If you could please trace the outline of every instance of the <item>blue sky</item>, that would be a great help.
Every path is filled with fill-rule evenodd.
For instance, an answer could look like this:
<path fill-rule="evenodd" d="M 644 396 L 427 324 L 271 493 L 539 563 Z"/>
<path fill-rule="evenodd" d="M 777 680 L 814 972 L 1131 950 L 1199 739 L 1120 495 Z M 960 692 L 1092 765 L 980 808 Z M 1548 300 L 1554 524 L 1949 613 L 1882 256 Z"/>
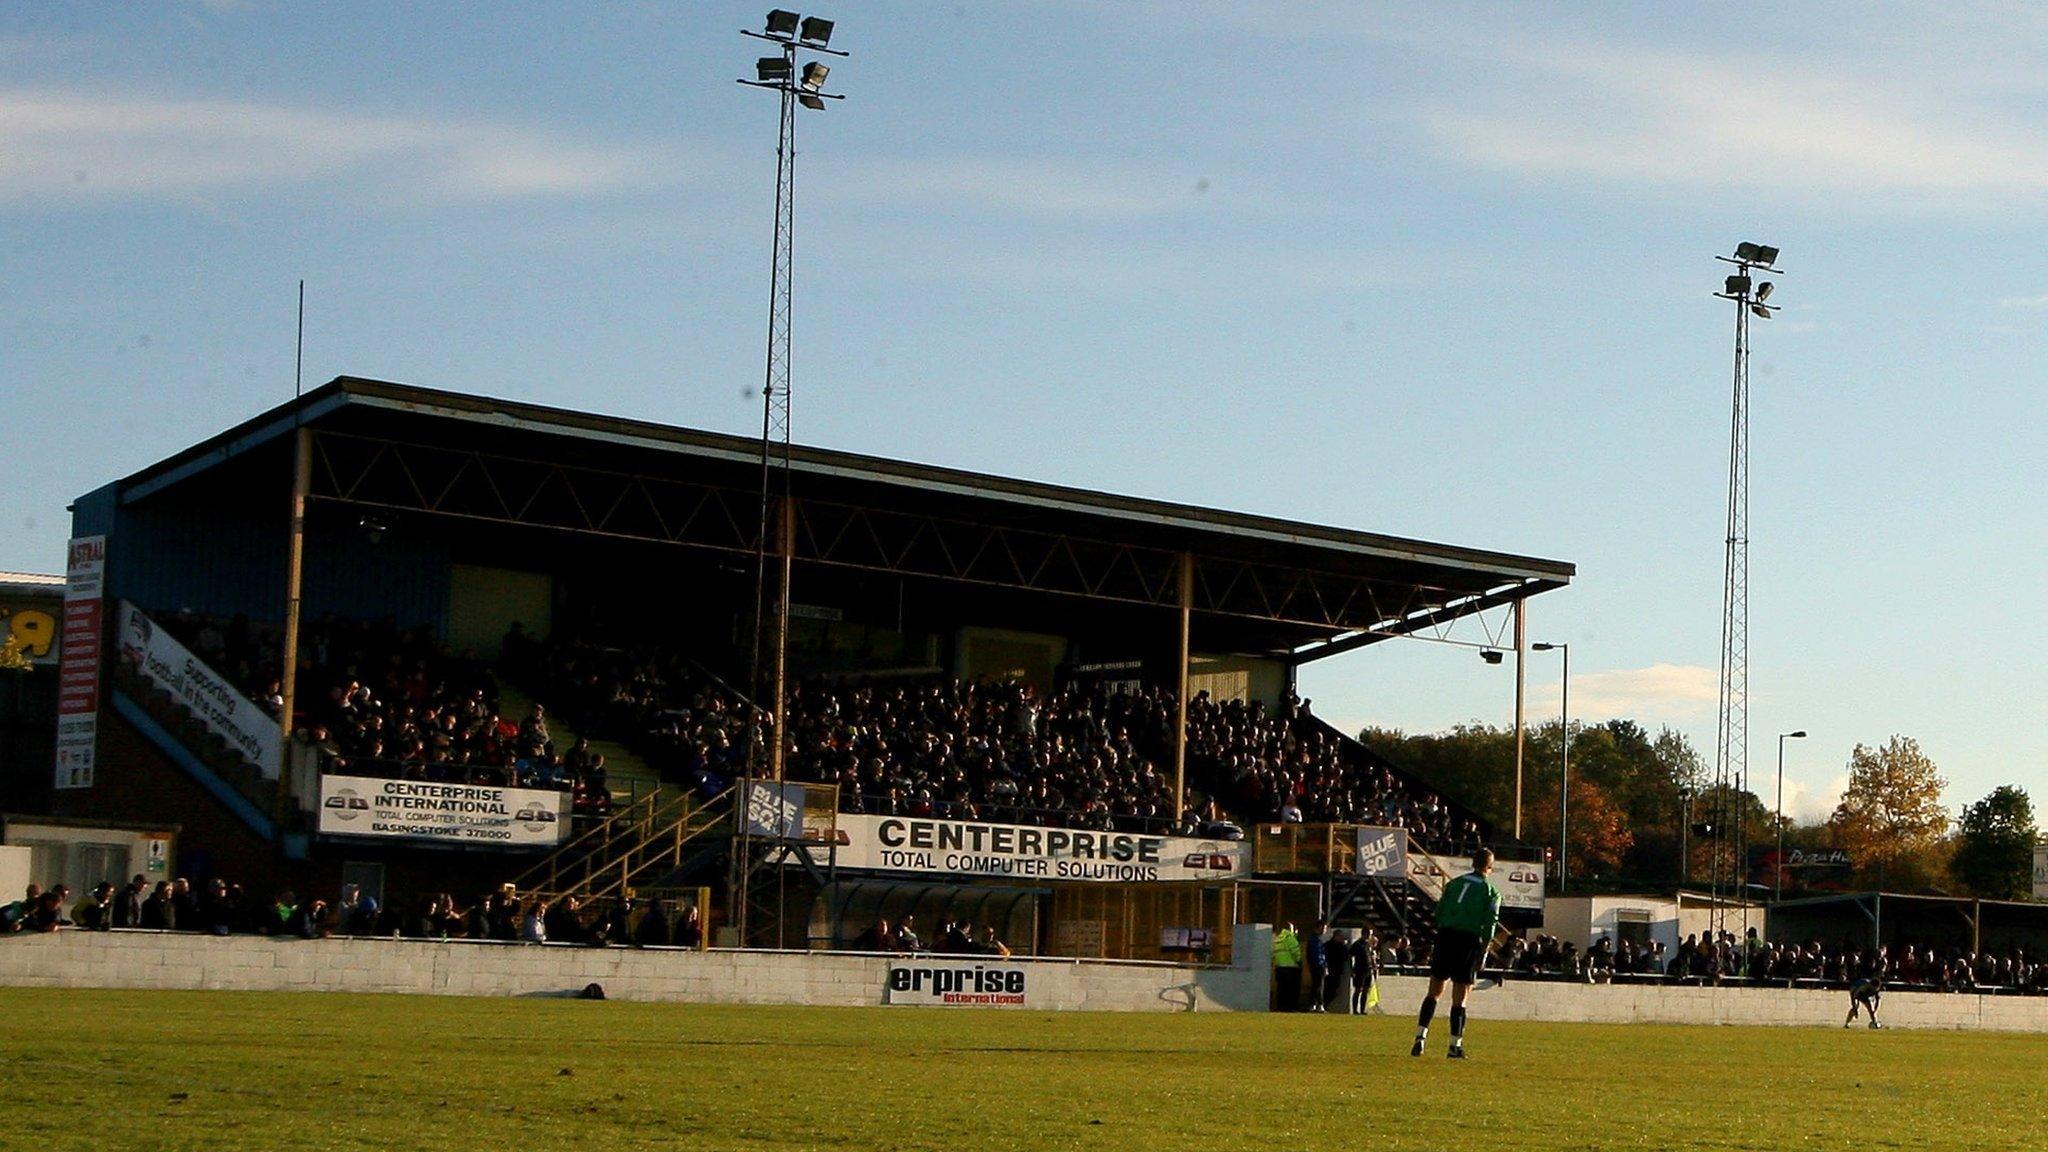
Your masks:
<path fill-rule="evenodd" d="M 2048 10 L 2022 4 L 1396 5 L 1021 2 L 840 4 L 833 84 L 849 98 L 799 125 L 796 431 L 809 443 L 1576 561 L 1580 582 L 1532 604 L 1531 638 L 1573 644 L 1573 714 L 1675 724 L 1712 752 L 1731 320 L 1712 257 L 1747 239 L 1783 247 L 1782 315 L 1756 334 L 1752 468 L 1752 774 L 1768 804 L 1775 732 L 1810 729 L 1787 757 L 1795 811 L 1824 810 L 1852 745 L 1914 735 L 1950 776 L 1957 806 L 2009 781 L 2043 792 L 2048 626 L 2034 601 L 2048 574 L 2048 409 L 2038 380 L 2048 357 Z M 0 569 L 59 570 L 70 498 L 290 396 L 296 283 L 308 280 L 307 382 L 349 373 L 741 432 L 757 428 L 774 154 L 774 100 L 732 82 L 750 71 L 763 4 L 297 5 L 251 2 L 11 6 L 0 34 L 0 371 L 10 450 L 0 498 Z M 1312 669 L 1303 680 L 1324 715 L 1422 730 L 1510 718 L 1511 678 L 1458 646 L 1400 642 Z M 1531 710 L 1556 708 L 1555 662 L 1533 657 Z"/>

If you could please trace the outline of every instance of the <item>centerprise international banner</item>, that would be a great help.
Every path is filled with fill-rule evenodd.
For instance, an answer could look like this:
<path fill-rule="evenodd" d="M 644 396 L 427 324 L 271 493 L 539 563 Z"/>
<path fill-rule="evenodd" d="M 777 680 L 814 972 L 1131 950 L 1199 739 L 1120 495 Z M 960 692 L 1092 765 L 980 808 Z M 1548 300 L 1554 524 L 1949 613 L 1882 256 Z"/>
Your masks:
<path fill-rule="evenodd" d="M 2048 901 L 2048 846 L 2037 846 L 2034 851 L 2032 887 L 2032 897 L 2038 901 Z"/>
<path fill-rule="evenodd" d="M 122 602 L 120 618 L 120 658 L 150 684 L 163 689 L 192 712 L 209 731 L 221 737 L 267 779 L 276 779 L 281 768 L 282 732 L 279 723 L 218 672 L 197 657 L 131 603 Z"/>
<path fill-rule="evenodd" d="M 963 963 L 936 958 L 891 963 L 884 989 L 884 1004 L 956 1007 L 1031 1007 L 1036 1000 L 1030 971 L 1023 965 L 998 963 Z"/>
<path fill-rule="evenodd" d="M 1542 912 L 1545 900 L 1544 884 L 1545 872 L 1542 861 L 1520 861 L 1497 858 L 1489 878 L 1502 893 L 1502 907 Z M 1472 871 L 1470 858 L 1438 856 L 1411 848 L 1408 859 L 1410 878 L 1432 898 L 1439 898 L 1448 880 Z"/>
<path fill-rule="evenodd" d="M 933 874 L 992 876 L 1064 881 L 1127 882 L 1215 880 L 1248 874 L 1249 854 L 1243 842 L 1057 828 L 1040 828 L 907 817 L 842 814 L 836 818 L 840 844 L 835 861 L 842 868 Z M 813 859 L 824 862 L 823 850 L 812 848 Z"/>
<path fill-rule="evenodd" d="M 568 792 L 328 775 L 322 777 L 318 829 L 322 835 L 376 837 L 495 846 L 553 846 L 561 842 L 570 828 Z"/>

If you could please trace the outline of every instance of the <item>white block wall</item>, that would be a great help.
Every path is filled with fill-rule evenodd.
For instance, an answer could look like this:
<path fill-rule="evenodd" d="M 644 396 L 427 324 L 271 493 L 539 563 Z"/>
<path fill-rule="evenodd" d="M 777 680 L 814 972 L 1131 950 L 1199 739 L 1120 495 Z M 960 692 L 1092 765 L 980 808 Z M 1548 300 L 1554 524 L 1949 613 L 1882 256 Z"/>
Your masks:
<path fill-rule="evenodd" d="M 62 932 L 0 939 L 0 985 L 27 987 L 346 991 L 487 996 L 566 995 L 596 981 L 612 998 L 710 1003 L 759 1003 L 857 1006 L 882 1004 L 889 959 L 841 954 L 538 946 L 484 942 L 341 938 L 311 941 L 250 936 L 221 937 L 155 932 Z M 1267 971 L 1059 960 L 1025 961 L 1032 1009 L 1143 1011 L 1264 1010 L 1267 996 Z"/>
<path fill-rule="evenodd" d="M 1588 985 L 1583 983 L 1512 981 L 1473 992 L 1468 1008 L 1473 1019 L 1638 1023 L 1841 1026 L 1849 1007 L 1847 992 L 1799 989 L 1628 985 Z M 2048 1032 L 2048 997 L 1889 992 L 1882 997 L 1880 1015 L 1887 1027 Z M 1427 989 L 1423 977 L 1386 977 L 1381 1006 L 1390 1014 L 1413 1015 Z M 1440 1023 L 1449 1007 L 1447 1001 L 1438 1008 Z"/>

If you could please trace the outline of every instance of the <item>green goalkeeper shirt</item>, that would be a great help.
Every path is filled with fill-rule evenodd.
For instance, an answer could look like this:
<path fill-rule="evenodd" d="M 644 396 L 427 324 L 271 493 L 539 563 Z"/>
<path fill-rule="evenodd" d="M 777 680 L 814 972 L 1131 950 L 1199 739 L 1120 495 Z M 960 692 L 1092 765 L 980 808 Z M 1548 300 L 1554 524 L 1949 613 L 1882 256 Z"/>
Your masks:
<path fill-rule="evenodd" d="M 1436 921 L 1439 929 L 1455 929 L 1469 932 L 1483 941 L 1492 939 L 1498 925 L 1498 916 L 1502 900 L 1499 890 L 1484 875 L 1474 872 L 1454 878 L 1446 884 L 1437 908 Z"/>

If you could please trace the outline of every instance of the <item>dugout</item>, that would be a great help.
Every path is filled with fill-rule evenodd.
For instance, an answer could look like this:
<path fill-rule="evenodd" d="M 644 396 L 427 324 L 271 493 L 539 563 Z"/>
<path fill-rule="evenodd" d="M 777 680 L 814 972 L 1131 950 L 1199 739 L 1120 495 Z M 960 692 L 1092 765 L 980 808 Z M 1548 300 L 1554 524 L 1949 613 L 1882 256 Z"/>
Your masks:
<path fill-rule="evenodd" d="M 1846 940 L 1859 948 L 1881 944 L 1895 950 L 1904 945 L 1956 948 L 1973 953 L 2019 946 L 2033 956 L 2048 952 L 2048 904 L 1881 892 L 1864 892 L 1783 901 L 1769 907 L 1766 929 L 1771 941 L 1795 945 L 1815 939 L 1830 947 Z"/>

